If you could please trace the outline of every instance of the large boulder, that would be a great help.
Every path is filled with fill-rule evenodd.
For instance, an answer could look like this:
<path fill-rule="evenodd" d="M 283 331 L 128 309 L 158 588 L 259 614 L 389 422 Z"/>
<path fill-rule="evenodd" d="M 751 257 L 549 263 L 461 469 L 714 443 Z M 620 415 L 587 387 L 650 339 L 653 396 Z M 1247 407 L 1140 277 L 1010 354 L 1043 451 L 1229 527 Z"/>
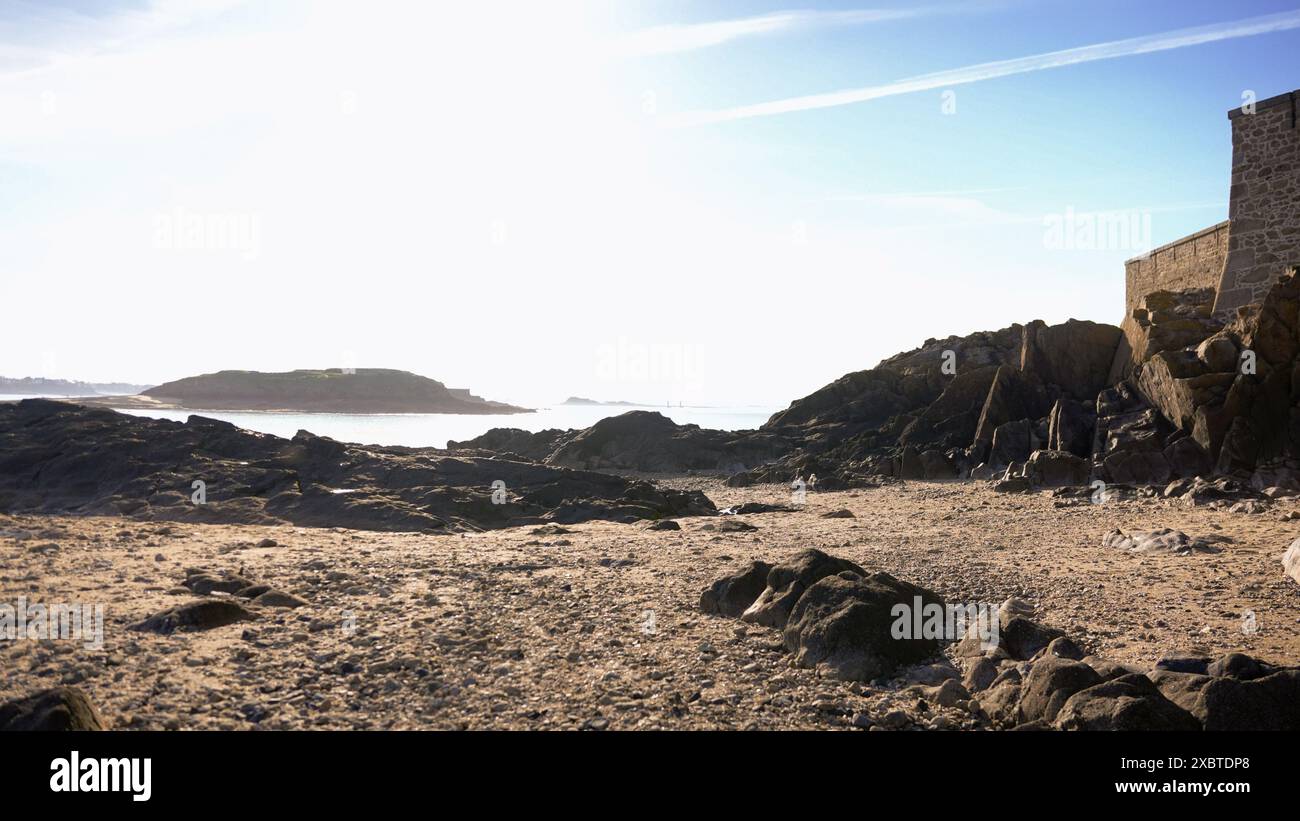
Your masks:
<path fill-rule="evenodd" d="M 1049 656 L 1045 656 L 1033 664 L 1022 686 L 1019 705 L 1021 721 L 1054 721 L 1061 708 L 1071 696 L 1078 692 L 1101 682 L 1102 678 L 1093 668 L 1080 661 Z"/>
<path fill-rule="evenodd" d="M 920 456 L 923 478 L 930 480 L 949 480 L 957 477 L 957 469 L 945 453 L 936 449 L 924 451 Z"/>
<path fill-rule="evenodd" d="M 1108 381 L 1114 383 L 1132 375 L 1137 368 L 1157 353 L 1194 346 L 1217 332 L 1223 324 L 1212 316 L 1215 288 L 1201 288 L 1178 291 L 1157 291 L 1146 295 L 1121 325 L 1126 339 L 1118 350 Z"/>
<path fill-rule="evenodd" d="M 986 690 L 980 693 L 975 701 L 983 712 L 987 714 L 995 725 L 1005 727 L 1013 727 L 1021 723 L 1019 705 L 1022 692 L 1022 677 L 1015 668 L 1008 668 L 1001 673 Z"/>
<path fill-rule="evenodd" d="M 1090 464 L 1085 460 L 1067 451 L 1038 450 L 1031 455 L 1025 466 L 1025 476 L 1034 487 L 1055 487 L 1084 485 L 1088 483 L 1090 475 Z"/>
<path fill-rule="evenodd" d="M 1212 466 L 1207 452 L 1197 441 L 1189 436 L 1183 436 L 1167 446 L 1162 453 L 1171 475 L 1179 477 L 1189 478 L 1207 474 Z"/>
<path fill-rule="evenodd" d="M 923 622 L 926 608 L 935 608 L 943 620 L 945 612 L 944 601 L 932 591 L 898 580 L 886 573 L 864 574 L 853 572 L 844 572 L 819 580 L 807 589 L 792 610 L 785 628 L 784 641 L 799 666 L 814 668 L 824 675 L 846 680 L 867 681 L 891 674 L 901 665 L 920 662 L 938 651 L 940 635 L 916 634 L 915 627 Z M 923 612 L 913 613 L 919 605 Z"/>
<path fill-rule="evenodd" d="M 1212 663 L 1204 674 L 1163 669 L 1154 670 L 1149 676 L 1164 696 L 1196 717 L 1205 730 L 1269 730 L 1300 731 L 1300 669 L 1274 667 L 1241 654 L 1229 654 Z"/>
<path fill-rule="evenodd" d="M 1124 484 L 1165 484 L 1171 476 L 1171 467 L 1162 451 L 1135 450 L 1115 452 L 1106 457 L 1103 462 L 1106 472 L 1112 482 Z"/>
<path fill-rule="evenodd" d="M 1235 371 L 1238 364 L 1239 349 L 1236 341 L 1227 332 L 1220 332 L 1202 341 L 1196 348 L 1196 355 L 1209 372 L 1222 372 Z"/>
<path fill-rule="evenodd" d="M 0 704 L 0 731 L 96 731 L 106 729 L 106 724 L 95 706 L 82 690 L 75 687 L 56 687 Z"/>
<path fill-rule="evenodd" d="M 817 549 L 807 549 L 786 561 L 771 568 L 767 575 L 765 586 L 757 598 L 741 615 L 742 620 L 780 629 L 784 628 L 794 606 L 807 589 L 822 578 L 846 571 L 865 576 L 867 572 L 851 561 L 831 556 Z"/>
<path fill-rule="evenodd" d="M 1165 731 L 1171 730 L 1190 731 L 1200 730 L 1201 726 L 1195 717 L 1163 696 L 1152 681 L 1140 674 L 1129 674 L 1082 689 L 1070 696 L 1057 713 L 1055 724 L 1059 729 L 1070 730 Z"/>
<path fill-rule="evenodd" d="M 1214 405 L 1223 403 L 1236 376 L 1234 372 L 1207 372 L 1205 364 L 1193 351 L 1178 350 L 1159 352 L 1138 369 L 1136 380 L 1137 387 L 1148 401 L 1174 426 L 1189 432 L 1194 428 L 1196 409 L 1203 405 Z"/>
<path fill-rule="evenodd" d="M 1100 446 L 1096 452 L 1103 458 L 1135 452 L 1152 452 L 1159 453 L 1163 450 L 1166 428 L 1156 410 L 1147 409 L 1098 418 L 1097 435 L 1100 439 Z"/>
<path fill-rule="evenodd" d="M 1283 555 L 1282 560 L 1283 567 L 1285 574 L 1298 584 L 1300 584 L 1300 539 L 1296 539 L 1289 547 Z"/>
<path fill-rule="evenodd" d="M 716 580 L 701 595 L 700 607 L 703 612 L 731 617 L 739 617 L 756 600 L 766 587 L 768 575 L 773 568 L 770 564 L 760 561 L 753 561 L 746 567 L 732 574 Z"/>
<path fill-rule="evenodd" d="M 1063 631 L 1041 625 L 1027 617 L 1007 612 L 1005 621 L 1001 621 L 1000 615 L 999 647 L 1009 658 L 1017 660 L 1028 660 L 1047 648 L 1053 641 L 1064 636 Z"/>
<path fill-rule="evenodd" d="M 1006 465 L 1016 462 L 1023 462 L 1028 459 L 1032 450 L 1032 438 L 1033 424 L 1031 420 L 1023 419 L 1004 423 L 994 429 L 990 450 L 986 460 L 989 464 Z"/>

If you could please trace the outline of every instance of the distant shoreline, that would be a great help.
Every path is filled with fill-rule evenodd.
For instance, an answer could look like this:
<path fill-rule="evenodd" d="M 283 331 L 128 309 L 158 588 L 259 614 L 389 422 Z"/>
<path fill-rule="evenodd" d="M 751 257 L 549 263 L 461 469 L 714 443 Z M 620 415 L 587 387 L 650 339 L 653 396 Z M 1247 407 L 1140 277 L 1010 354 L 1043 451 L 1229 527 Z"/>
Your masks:
<path fill-rule="evenodd" d="M 197 414 L 208 413 L 320 414 L 325 415 L 396 416 L 438 415 L 459 416 L 493 416 L 535 414 L 539 409 L 464 411 L 433 410 L 385 411 L 284 408 L 216 407 L 198 407 L 153 399 L 149 397 L 136 395 L 78 397 L 69 396 L 25 397 L 18 395 L 9 399 L 0 394 L 0 403 L 16 402 L 26 398 L 40 398 L 93 407 L 104 407 L 116 410 L 150 410 L 189 411 Z"/>

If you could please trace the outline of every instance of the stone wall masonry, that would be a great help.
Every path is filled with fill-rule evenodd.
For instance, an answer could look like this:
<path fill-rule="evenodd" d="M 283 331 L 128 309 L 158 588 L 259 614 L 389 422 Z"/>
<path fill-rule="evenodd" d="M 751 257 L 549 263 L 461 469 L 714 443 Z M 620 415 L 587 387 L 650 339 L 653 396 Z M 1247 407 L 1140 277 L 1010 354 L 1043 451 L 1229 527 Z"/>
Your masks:
<path fill-rule="evenodd" d="M 1128 260 L 1125 265 L 1126 281 L 1125 319 L 1129 319 L 1146 295 L 1161 290 L 1174 291 L 1197 288 L 1219 288 L 1228 252 L 1230 223 L 1225 221 L 1155 249 L 1143 256 Z"/>
<path fill-rule="evenodd" d="M 1233 311 L 1238 307 L 1259 301 L 1273 281 L 1290 267 L 1300 262 L 1300 130 L 1297 126 L 1297 109 L 1300 93 L 1292 92 L 1257 103 L 1252 114 L 1235 108 L 1228 115 L 1232 125 L 1233 154 L 1230 194 L 1228 252 L 1214 308 L 1216 313 Z"/>

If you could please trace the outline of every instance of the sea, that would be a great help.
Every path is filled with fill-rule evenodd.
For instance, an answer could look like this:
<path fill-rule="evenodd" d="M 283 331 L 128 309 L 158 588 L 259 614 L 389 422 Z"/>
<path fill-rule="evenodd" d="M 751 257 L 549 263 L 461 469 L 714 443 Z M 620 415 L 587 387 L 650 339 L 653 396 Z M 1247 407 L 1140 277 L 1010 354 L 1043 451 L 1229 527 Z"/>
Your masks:
<path fill-rule="evenodd" d="M 669 407 L 612 405 L 606 406 L 558 405 L 529 413 L 494 415 L 431 414 L 359 414 L 232 411 L 120 409 L 123 414 L 183 421 L 193 414 L 225 421 L 242 428 L 288 438 L 301 429 L 340 441 L 363 444 L 445 448 L 449 441 L 463 441 L 474 438 L 493 428 L 516 428 L 534 432 L 549 429 L 579 429 L 589 427 L 597 421 L 633 410 L 656 411 L 678 423 L 722 430 L 745 430 L 759 427 L 781 408 L 758 406 Z M 0 394 L 0 401 L 41 397 Z M 69 397 L 52 396 L 46 398 L 65 399 Z"/>

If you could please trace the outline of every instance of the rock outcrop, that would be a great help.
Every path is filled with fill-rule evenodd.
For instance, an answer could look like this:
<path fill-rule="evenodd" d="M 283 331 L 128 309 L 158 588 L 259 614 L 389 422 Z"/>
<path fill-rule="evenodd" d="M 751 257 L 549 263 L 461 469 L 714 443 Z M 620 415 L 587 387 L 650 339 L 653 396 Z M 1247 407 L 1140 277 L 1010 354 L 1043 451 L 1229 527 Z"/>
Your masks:
<path fill-rule="evenodd" d="M 1162 482 L 1160 461 L 1170 466 L 1170 474 L 1187 476 L 1212 471 L 1264 487 L 1281 482 L 1292 485 L 1300 474 L 1300 384 L 1293 376 L 1300 362 L 1300 282 L 1294 269 L 1271 286 L 1260 303 L 1243 308 L 1225 325 L 1206 315 L 1205 299 L 1193 299 L 1199 292 L 1154 295 L 1160 303 L 1140 350 L 1135 348 L 1132 383 L 1145 402 L 1160 415 L 1159 425 L 1151 426 L 1155 437 L 1164 436 L 1161 459 L 1149 455 L 1141 472 L 1152 482 Z M 1163 321 L 1174 330 L 1161 336 L 1153 332 Z"/>
<path fill-rule="evenodd" d="M 494 429 L 472 440 L 448 442 L 448 450 L 469 453 L 481 451 L 516 455 L 549 465 L 590 470 L 679 473 L 700 471 L 730 474 L 764 464 L 780 457 L 792 448 L 782 436 L 754 431 L 723 431 L 701 428 L 696 425 L 680 425 L 654 411 L 629 411 L 599 421 L 587 429 L 563 431 L 549 430 L 534 434 L 512 429 Z"/>
<path fill-rule="evenodd" d="M 921 349 L 887 360 L 875 369 L 846 376 L 773 416 L 761 430 L 778 434 L 791 446 L 787 455 L 731 479 L 733 485 L 785 480 L 814 471 L 829 488 L 867 485 L 884 477 L 919 479 L 981 478 L 1004 482 L 1006 490 L 1101 482 L 1131 485 L 1164 485 L 1171 480 L 1222 475 L 1256 487 L 1300 488 L 1300 378 L 1300 280 L 1294 270 L 1277 280 L 1258 304 L 1242 308 L 1231 321 L 1212 314 L 1213 293 L 1207 289 L 1149 294 L 1126 321 L 1124 328 L 1073 320 L 1051 327 L 1039 321 L 994 332 L 929 342 Z"/>
<path fill-rule="evenodd" d="M 594 519 L 630 521 L 714 514 L 715 507 L 702 493 L 671 490 L 646 482 L 606 474 L 478 455 L 454 456 L 435 449 L 369 447 L 342 443 L 301 431 L 291 440 L 244 430 L 223 422 L 192 415 L 186 423 L 129 416 L 108 410 L 43 399 L 0 406 L 0 511 L 124 515 L 142 519 L 229 523 L 290 523 L 301 526 L 446 533 L 545 522 L 570 523 Z"/>

